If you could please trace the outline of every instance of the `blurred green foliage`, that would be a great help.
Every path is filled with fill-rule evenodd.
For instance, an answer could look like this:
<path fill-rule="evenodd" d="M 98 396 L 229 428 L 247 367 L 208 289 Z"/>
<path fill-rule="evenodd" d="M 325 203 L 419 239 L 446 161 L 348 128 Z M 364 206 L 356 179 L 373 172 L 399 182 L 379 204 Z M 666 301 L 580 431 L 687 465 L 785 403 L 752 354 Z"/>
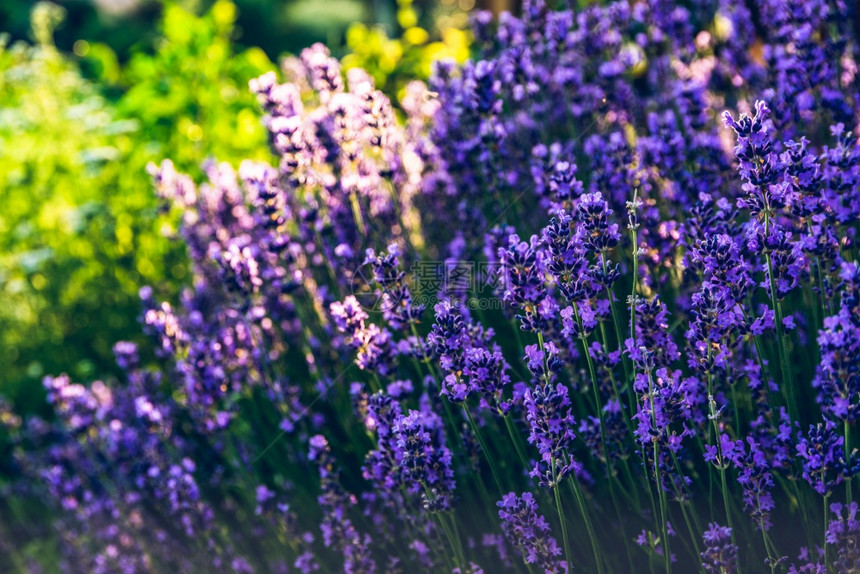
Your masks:
<path fill-rule="evenodd" d="M 163 296 L 171 296 L 187 278 L 181 246 L 165 239 L 162 228 L 170 222 L 160 217 L 145 165 L 169 156 L 184 169 L 195 171 L 209 155 L 234 163 L 247 157 L 267 157 L 268 150 L 256 103 L 247 88 L 248 80 L 275 67 L 258 48 L 235 53 L 230 42 L 236 7 L 226 0 L 220 0 L 200 18 L 174 5 L 167 5 L 159 27 L 160 37 L 150 50 L 139 50 L 122 70 L 106 47 L 77 44 L 74 50 L 99 70 L 102 81 L 123 89 L 115 103 L 104 99 L 100 87 L 82 77 L 77 63 L 55 49 L 51 33 L 62 17 L 62 8 L 46 3 L 37 4 L 31 16 L 36 44 L 17 43 L 0 49 L 0 278 L 0 393 L 10 396 L 20 410 L 32 410 L 40 403 L 39 381 L 45 373 L 69 372 L 82 380 L 114 372 L 111 350 L 114 341 L 139 337 L 137 290 L 146 283 L 157 287 Z"/>
<path fill-rule="evenodd" d="M 361 21 L 396 29 L 396 0 L 233 0 L 239 12 L 234 31 L 234 39 L 244 45 L 261 47 L 273 60 L 286 52 L 294 53 L 315 42 L 325 42 L 338 56 L 343 45 L 345 32 L 353 22 Z M 157 36 L 156 27 L 166 0 L 55 0 L 67 9 L 67 18 L 55 32 L 55 41 L 60 50 L 70 52 L 74 43 L 80 40 L 108 45 L 122 63 L 129 59 L 136 46 L 152 42 Z M 13 39 L 30 39 L 29 15 L 33 0 L 3 0 L 0 4 L 0 29 L 10 33 Z M 167 0 L 191 12 L 201 13 L 210 9 L 217 0 Z M 416 0 L 429 16 L 434 6 L 456 0 Z"/>
<path fill-rule="evenodd" d="M 118 113 L 124 117 L 133 118 L 141 125 L 140 135 L 146 139 L 139 144 L 151 145 L 156 156 L 170 158 L 179 166 L 194 173 L 205 156 L 235 163 L 243 159 L 268 159 L 267 138 L 256 99 L 248 87 L 248 81 L 275 67 L 260 48 L 251 48 L 235 53 L 231 41 L 236 15 L 236 6 L 227 0 L 219 0 L 200 18 L 175 4 L 165 5 L 161 27 L 163 36 L 157 40 L 155 55 L 142 51 L 134 54 L 124 72 L 122 80 L 129 88 L 117 103 Z"/>

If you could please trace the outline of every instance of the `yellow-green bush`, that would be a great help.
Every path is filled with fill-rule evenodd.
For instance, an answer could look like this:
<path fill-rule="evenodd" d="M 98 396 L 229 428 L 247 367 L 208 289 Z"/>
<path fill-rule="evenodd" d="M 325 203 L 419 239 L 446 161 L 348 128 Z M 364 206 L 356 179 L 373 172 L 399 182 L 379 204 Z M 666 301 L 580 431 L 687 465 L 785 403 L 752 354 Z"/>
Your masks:
<path fill-rule="evenodd" d="M 349 53 L 341 60 L 345 68 L 362 67 L 373 77 L 377 87 L 396 100 L 400 90 L 410 81 L 416 79 L 425 80 L 430 76 L 433 61 L 449 59 L 462 63 L 469 57 L 470 35 L 465 29 L 466 15 L 461 12 L 434 19 L 434 24 L 428 30 L 420 26 L 418 14 L 411 0 L 398 0 L 397 22 L 402 31 L 399 37 L 392 37 L 380 26 L 370 26 L 360 23 L 353 24 L 347 31 L 346 42 Z"/>
<path fill-rule="evenodd" d="M 115 103 L 104 100 L 97 85 L 81 77 L 77 63 L 57 51 L 51 42 L 52 30 L 62 17 L 62 9 L 50 4 L 38 4 L 33 11 L 35 45 L 20 43 L 0 48 L 0 311 L 0 393 L 12 396 L 19 404 L 37 400 L 39 393 L 33 391 L 43 374 L 66 371 L 85 378 L 112 372 L 111 346 L 117 339 L 133 337 L 139 331 L 137 290 L 148 283 L 166 291 L 174 290 L 186 277 L 181 248 L 163 237 L 157 204 L 144 168 L 148 162 L 170 156 L 185 169 L 195 170 L 210 154 L 228 162 L 268 154 L 256 102 L 246 89 L 248 80 L 274 67 L 259 49 L 234 54 L 230 41 L 235 10 L 230 2 L 220 0 L 201 18 L 168 3 L 154 50 L 137 53 L 123 70 L 115 69 L 104 47 L 78 44 L 75 51 L 83 57 L 98 55 L 104 81 L 115 79 L 127 87 Z"/>
<path fill-rule="evenodd" d="M 204 16 L 198 17 L 177 5 L 165 4 L 161 29 L 162 37 L 157 41 L 155 54 L 140 52 L 134 55 L 123 74 L 123 81 L 129 88 L 117 104 L 120 115 L 134 118 L 140 123 L 142 140 L 137 145 L 152 145 L 154 154 L 160 157 L 171 157 L 176 165 L 192 171 L 199 170 L 201 159 L 211 157 L 234 162 L 245 158 L 267 159 L 269 152 L 256 98 L 249 90 L 248 81 L 275 67 L 260 48 L 251 48 L 235 53 L 231 41 L 237 9 L 231 1 L 218 0 Z"/>
<path fill-rule="evenodd" d="M 111 346 L 119 339 L 137 337 L 138 288 L 150 284 L 168 298 L 187 280 L 182 248 L 163 236 L 171 220 L 161 217 L 144 166 L 169 156 L 182 171 L 198 174 L 207 156 L 234 163 L 245 158 L 267 159 L 269 152 L 258 106 L 247 86 L 249 80 L 275 67 L 260 48 L 237 51 L 232 42 L 237 8 L 228 0 L 218 0 L 204 15 L 196 15 L 169 1 L 164 5 L 157 39 L 149 46 L 140 47 L 122 67 L 108 46 L 77 41 L 72 58 L 53 46 L 52 31 L 62 21 L 63 9 L 48 3 L 38 3 L 32 13 L 34 44 L 0 42 L 0 349 L 0 395 L 11 396 L 25 411 L 40 403 L 39 381 L 45 373 L 67 372 L 82 380 L 112 373 Z M 402 34 L 392 39 L 380 28 L 356 23 L 347 31 L 345 67 L 364 66 L 392 99 L 410 79 L 429 77 L 432 60 L 448 58 L 463 62 L 469 55 L 469 40 L 462 12 L 422 29 L 410 0 L 399 0 L 397 18 Z"/>

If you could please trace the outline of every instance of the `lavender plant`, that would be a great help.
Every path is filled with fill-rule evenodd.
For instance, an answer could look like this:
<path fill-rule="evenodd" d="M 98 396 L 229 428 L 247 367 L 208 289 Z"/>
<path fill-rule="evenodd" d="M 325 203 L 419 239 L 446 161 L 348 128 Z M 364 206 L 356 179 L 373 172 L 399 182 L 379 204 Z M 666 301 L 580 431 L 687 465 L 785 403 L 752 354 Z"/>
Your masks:
<path fill-rule="evenodd" d="M 121 342 L 116 351 L 126 382 L 81 386 L 59 376 L 46 381 L 57 420 L 7 420 L 21 479 L 5 487 L 16 494 L 40 493 L 53 505 L 64 571 L 400 572 L 409 569 L 460 572 L 851 572 L 858 569 L 856 501 L 860 350 L 860 284 L 856 240 L 860 207 L 856 51 L 851 9 L 841 2 L 620 2 L 559 11 L 537 0 L 524 3 L 523 17 L 475 15 L 476 61 L 459 66 L 440 61 L 429 87 L 411 83 L 401 105 L 404 122 L 360 69 L 345 74 L 321 45 L 284 64 L 282 84 L 273 73 L 253 81 L 280 164 L 206 165 L 207 182 L 198 186 L 167 162 L 151 169 L 157 192 L 182 218 L 182 229 L 196 283 L 173 306 L 142 290 L 144 328 L 156 344 L 158 367 L 143 368 L 135 347 Z"/>

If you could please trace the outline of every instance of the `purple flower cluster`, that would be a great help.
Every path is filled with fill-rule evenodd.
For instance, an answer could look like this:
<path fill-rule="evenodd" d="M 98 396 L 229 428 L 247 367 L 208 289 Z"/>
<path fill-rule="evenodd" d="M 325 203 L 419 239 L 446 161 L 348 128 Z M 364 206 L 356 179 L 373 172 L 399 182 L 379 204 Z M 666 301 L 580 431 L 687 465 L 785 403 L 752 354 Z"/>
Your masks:
<path fill-rule="evenodd" d="M 827 533 L 826 542 L 834 547 L 836 556 L 832 566 L 839 572 L 849 572 L 860 567 L 860 519 L 858 519 L 858 505 L 855 501 L 846 506 L 836 502 L 829 508 L 835 517 L 830 523 Z"/>
<path fill-rule="evenodd" d="M 451 451 L 439 443 L 440 437 L 434 441 L 431 432 L 438 433 L 439 421 L 432 417 L 427 421 L 427 414 L 413 410 L 397 419 L 393 428 L 396 439 L 396 445 L 401 454 L 399 465 L 405 480 L 411 489 L 418 491 L 423 489 L 422 498 L 425 509 L 431 512 L 450 510 L 451 498 L 454 488 Z"/>
<path fill-rule="evenodd" d="M 546 488 L 556 488 L 562 479 L 575 470 L 577 466 L 570 456 L 572 442 L 575 437 L 576 422 L 571 412 L 571 404 L 568 394 L 568 389 L 564 384 L 554 382 L 554 373 L 561 365 L 554 345 L 550 342 L 543 351 L 535 345 L 526 348 L 526 356 L 529 369 L 541 382 L 526 391 L 523 399 L 530 431 L 527 440 L 538 448 L 540 459 L 529 473 L 538 480 L 539 486 Z"/>
<path fill-rule="evenodd" d="M 344 70 L 320 44 L 250 84 L 260 101 L 277 163 L 205 164 L 205 183 L 196 184 L 166 161 L 150 172 L 191 260 L 193 279 L 176 301 L 161 302 L 152 288 L 141 289 L 146 350 L 124 342 L 115 347 L 123 380 L 80 385 L 63 376 L 45 379 L 50 417 L 22 419 L 0 401 L 0 473 L 10 469 L 12 481 L 0 481 L 0 535 L 5 531 L 5 499 L 34 500 L 52 510 L 49 525 L 63 572 L 402 572 L 416 567 L 424 571 L 695 571 L 848 572 L 857 567 L 858 417 L 860 413 L 860 278 L 857 237 L 860 226 L 860 104 L 854 7 L 840 1 L 591 2 L 580 9 L 553 10 L 544 0 L 525 0 L 521 16 L 474 14 L 475 60 L 461 66 L 437 61 L 430 86 L 407 85 L 398 112 L 361 69 Z M 426 275 L 435 265 L 465 281 Z"/>
<path fill-rule="evenodd" d="M 315 435 L 309 439 L 310 452 L 308 456 L 309 460 L 316 463 L 319 467 L 321 490 L 318 500 L 323 516 L 320 526 L 325 546 L 334 548 L 344 553 L 343 571 L 354 574 L 365 574 L 374 572 L 376 566 L 369 551 L 370 538 L 368 534 L 360 535 L 348 517 L 348 509 L 355 501 L 344 491 L 340 484 L 338 472 L 327 441 L 322 435 Z"/>
<path fill-rule="evenodd" d="M 550 532 L 550 525 L 543 516 L 538 513 L 537 503 L 531 493 L 527 492 L 520 497 L 511 491 L 505 495 L 501 501 L 496 503 L 499 508 L 498 515 L 502 522 L 502 529 L 509 542 L 523 554 L 524 559 L 527 564 L 534 564 L 548 572 L 562 572 L 566 570 L 564 561 L 559 559 L 561 550 Z"/>
<path fill-rule="evenodd" d="M 738 549 L 731 541 L 731 529 L 712 522 L 702 536 L 707 547 L 701 554 L 703 569 L 710 574 L 732 574 L 738 571 L 737 567 Z"/>
<path fill-rule="evenodd" d="M 435 306 L 435 322 L 427 338 L 428 345 L 439 359 L 440 368 L 447 373 L 444 379 L 442 393 L 451 401 L 457 403 L 465 401 L 472 393 L 478 396 L 482 407 L 496 409 L 504 414 L 509 408 L 509 403 L 503 399 L 503 394 L 510 381 L 506 363 L 499 346 L 491 341 L 494 333 L 492 329 L 484 330 L 481 325 L 470 320 L 465 310 L 452 301 L 442 301 Z"/>
<path fill-rule="evenodd" d="M 860 271 L 856 262 L 844 263 L 841 274 L 845 282 L 849 284 L 843 294 L 843 298 L 838 313 L 825 318 L 818 337 L 818 343 L 822 358 L 812 385 L 818 392 L 817 398 L 827 418 L 837 421 L 855 422 L 860 416 L 860 363 L 857 359 L 860 354 Z"/>

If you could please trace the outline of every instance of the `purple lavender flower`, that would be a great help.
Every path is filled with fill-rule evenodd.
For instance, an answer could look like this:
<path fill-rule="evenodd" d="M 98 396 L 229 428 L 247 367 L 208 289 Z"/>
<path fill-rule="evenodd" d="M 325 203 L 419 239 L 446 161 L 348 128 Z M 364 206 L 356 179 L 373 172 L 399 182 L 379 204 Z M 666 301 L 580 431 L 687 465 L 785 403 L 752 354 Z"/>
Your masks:
<path fill-rule="evenodd" d="M 411 291 L 404 281 L 406 275 L 399 267 L 400 248 L 395 244 L 391 244 L 386 251 L 378 254 L 372 249 L 367 250 L 364 263 L 371 266 L 375 280 L 380 286 L 380 300 L 383 317 L 394 329 L 400 329 L 418 322 L 423 314 L 424 305 L 415 303 L 412 297 Z"/>
<path fill-rule="evenodd" d="M 368 316 L 363 310 L 355 297 L 350 295 L 342 302 L 333 302 L 330 307 L 331 316 L 339 331 L 346 335 L 346 342 L 358 351 L 355 360 L 359 368 L 384 375 L 388 374 L 393 369 L 393 345 L 390 332 L 372 323 L 366 323 Z"/>
<path fill-rule="evenodd" d="M 832 548 L 831 552 L 835 551 L 835 560 L 830 564 L 838 572 L 849 572 L 860 568 L 860 546 L 858 542 L 860 538 L 860 517 L 858 517 L 858 505 L 855 501 L 847 505 L 836 503 L 830 505 L 831 512 L 835 515 L 835 519 L 830 520 L 825 539 L 827 544 Z"/>
<path fill-rule="evenodd" d="M 560 383 L 554 385 L 548 377 L 533 388 L 527 390 L 523 400 L 530 429 L 528 441 L 537 447 L 542 459 L 536 462 L 530 474 L 539 480 L 540 487 L 555 488 L 563 478 L 579 467 L 571 458 L 571 443 L 575 437 L 576 422 L 571 412 L 571 405 L 566 386 Z M 546 353 L 533 349 L 529 365 L 534 368 L 534 372 L 543 372 Z M 556 359 L 552 358 L 546 359 L 551 362 Z M 548 348 L 549 354 L 554 352 Z"/>
<path fill-rule="evenodd" d="M 712 522 L 702 536 L 707 548 L 701 553 L 702 567 L 706 572 L 714 574 L 729 574 L 737 572 L 738 548 L 731 541 L 731 529 Z"/>
<path fill-rule="evenodd" d="M 760 100 L 755 102 L 755 115 L 751 117 L 743 114 L 736 121 L 728 111 L 724 113 L 725 124 L 736 132 L 738 139 L 734 152 L 739 162 L 739 173 L 745 182 L 743 188 L 747 195 L 745 199 L 738 201 L 738 205 L 749 209 L 753 215 L 778 209 L 785 205 L 786 188 L 780 181 L 782 166 L 772 134 L 772 125 L 769 120 L 770 110 L 764 101 Z"/>
<path fill-rule="evenodd" d="M 577 218 L 582 223 L 585 234 L 585 242 L 593 252 L 603 255 L 620 241 L 617 223 L 610 223 L 609 218 L 613 213 L 600 192 L 583 194 L 577 206 Z"/>
<path fill-rule="evenodd" d="M 492 329 L 485 331 L 482 326 L 467 318 L 465 310 L 451 301 L 442 301 L 435 306 L 436 320 L 427 339 L 429 346 L 439 358 L 440 365 L 447 374 L 444 379 L 442 393 L 450 400 L 457 403 L 465 401 L 470 394 L 475 393 L 480 397 L 481 405 L 493 409 L 507 410 L 508 406 L 502 398 L 502 393 L 511 380 L 506 371 L 508 367 L 498 346 L 491 341 L 493 333 Z"/>
<path fill-rule="evenodd" d="M 392 429 L 396 439 L 396 445 L 401 455 L 399 466 L 405 480 L 413 491 L 421 493 L 424 508 L 431 512 L 447 511 L 451 508 L 454 486 L 454 475 L 452 467 L 452 455 L 449 449 L 441 443 L 443 437 L 438 431 L 438 423 L 428 418 L 427 413 L 413 410 L 397 418 Z"/>
<path fill-rule="evenodd" d="M 344 553 L 344 571 L 356 574 L 375 572 L 375 563 L 371 556 L 369 548 L 370 539 L 367 533 L 363 536 L 356 530 L 348 516 L 348 510 L 355 500 L 346 493 L 340 483 L 338 470 L 335 465 L 335 461 L 327 441 L 322 435 L 315 435 L 309 439 L 309 460 L 316 463 L 319 469 L 321 483 L 320 488 L 321 492 L 318 499 L 324 517 L 320 525 L 325 546 L 336 548 Z"/>
<path fill-rule="evenodd" d="M 625 345 L 627 354 L 641 372 L 654 372 L 657 368 L 669 368 L 680 356 L 677 346 L 668 333 L 668 313 L 666 307 L 659 298 L 655 298 L 650 301 L 640 299 L 636 304 L 635 344 L 633 338 L 625 339 Z"/>
<path fill-rule="evenodd" d="M 369 431 L 377 433 L 377 448 L 372 450 L 367 453 L 362 471 L 364 478 L 372 482 L 375 487 L 387 492 L 394 492 L 402 482 L 402 477 L 400 469 L 403 453 L 397 443 L 397 436 L 394 432 L 394 426 L 402 415 L 400 404 L 387 395 L 380 392 L 371 396 L 368 400 L 365 424 Z"/>
<path fill-rule="evenodd" d="M 830 421 L 824 424 L 810 425 L 808 435 L 799 437 L 797 447 L 797 454 L 802 461 L 802 476 L 818 493 L 825 496 L 831 493 L 835 487 L 845 479 L 846 459 L 843 447 L 844 438 L 835 432 L 835 424 Z"/>
<path fill-rule="evenodd" d="M 732 462 L 739 469 L 738 482 L 742 485 L 744 492 L 744 505 L 757 529 L 767 530 L 771 527 L 770 514 L 775 505 L 772 493 L 774 483 L 771 463 L 767 458 L 766 453 L 753 437 L 747 437 L 748 449 L 740 456 L 735 457 Z"/>
<path fill-rule="evenodd" d="M 534 235 L 529 242 L 521 241 L 516 234 L 509 236 L 507 246 L 499 247 L 498 254 L 500 265 L 499 272 L 504 290 L 502 299 L 516 309 L 522 310 L 517 316 L 521 323 L 521 328 L 526 331 L 536 331 L 541 329 L 547 320 L 547 312 L 543 305 L 547 298 L 547 292 L 541 267 L 541 263 L 537 258 L 539 251 L 539 239 Z"/>
<path fill-rule="evenodd" d="M 520 497 L 511 491 L 502 498 L 496 505 L 500 508 L 499 516 L 502 521 L 502 529 L 508 541 L 522 553 L 527 564 L 534 564 L 548 572 L 556 573 L 566 571 L 564 560 L 557 559 L 563 553 L 550 532 L 550 526 L 544 517 L 538 513 L 538 508 L 534 497 L 530 492 L 526 492 Z"/>
<path fill-rule="evenodd" d="M 682 379 L 678 371 L 671 372 L 662 367 L 654 373 L 646 373 L 644 377 L 637 376 L 635 387 L 639 401 L 636 414 L 632 416 L 636 423 L 634 435 L 640 448 L 649 478 L 656 481 L 655 468 L 659 468 L 660 487 L 682 501 L 687 495 L 686 487 L 691 483 L 691 479 L 680 472 L 674 461 L 686 459 L 683 439 L 694 434 L 691 418 L 692 407 L 700 401 L 699 381 L 693 377 Z"/>
<path fill-rule="evenodd" d="M 846 290 L 838 313 L 824 319 L 824 327 L 819 333 L 818 342 L 822 357 L 812 384 L 818 392 L 817 399 L 827 417 L 831 419 L 846 421 L 850 423 L 856 420 L 860 414 L 860 365 L 856 359 L 860 352 L 860 319 L 857 319 L 857 293 Z M 857 264 L 843 263 L 843 274 L 849 281 L 858 277 Z M 847 289 L 853 289 L 853 285 L 849 285 Z"/>
<path fill-rule="evenodd" d="M 199 571 L 327 571 L 482 570 L 471 561 L 496 555 L 507 568 L 512 548 L 541 570 L 562 571 L 567 567 L 532 494 L 507 494 L 499 504 L 502 534 L 447 528 L 479 507 L 484 487 L 472 480 L 483 445 L 490 444 L 506 479 L 521 480 L 521 462 L 500 445 L 523 428 L 541 457 L 529 469 L 542 487 L 556 488 L 571 471 L 583 478 L 615 462 L 609 489 L 590 480 L 589 505 L 606 517 L 615 509 L 603 494 L 631 493 L 645 508 L 605 521 L 600 536 L 636 532 L 658 516 L 638 490 L 648 481 L 681 502 L 705 492 L 693 478 L 709 472 L 708 463 L 737 473 L 726 489 L 728 501 L 739 498 L 772 555 L 773 515 L 785 505 L 778 485 L 802 475 L 822 496 L 833 498 L 860 465 L 850 446 L 860 406 L 857 359 L 860 324 L 860 271 L 856 263 L 860 178 L 858 50 L 849 2 L 709 2 L 614 2 L 556 11 L 544 0 L 525 0 L 521 17 L 475 15 L 475 61 L 436 63 L 431 86 L 410 82 L 399 114 L 365 71 L 343 68 L 321 44 L 283 61 L 282 70 L 253 80 L 278 165 L 206 163 L 200 186 L 167 161 L 150 169 L 159 198 L 177 209 L 194 279 L 171 305 L 142 290 L 143 326 L 157 352 L 154 362 L 128 342 L 115 347 L 123 381 L 79 386 L 63 375 L 45 381 L 53 418 L 26 420 L 0 406 L 4 451 L 2 497 L 37 496 L 59 511 L 53 527 L 62 570 L 94 572 Z M 425 312 L 401 258 L 411 255 L 467 269 L 477 251 L 523 331 L 541 334 L 536 346 L 512 337 L 504 314 L 471 306 L 469 287 L 445 285 L 425 344 L 416 329 Z M 857 504 L 835 505 L 826 540 L 832 569 L 856 567 Z M 710 524 L 701 557 L 675 544 L 679 564 L 701 562 L 706 571 L 735 572 L 741 565 L 728 528 Z M 791 359 L 817 356 L 814 378 L 800 359 L 780 382 L 811 381 L 825 421 L 799 435 L 815 408 L 802 384 L 793 402 L 784 402 L 772 375 Z M 358 300 L 362 265 L 370 272 L 384 323 L 375 324 Z M 679 537 L 663 515 L 660 535 L 644 530 L 637 542 L 672 561 L 668 536 Z M 448 416 L 446 400 L 488 414 L 479 433 Z M 822 551 L 810 547 L 791 571 L 824 572 Z M 754 113 L 719 120 L 718 105 L 749 106 Z M 630 294 L 627 318 L 611 309 L 619 288 Z M 295 470 L 310 466 L 320 473 L 320 495 L 314 501 L 314 480 Z M 719 442 L 696 446 L 711 421 Z M 592 374 L 596 400 L 577 397 Z M 737 138 L 733 160 L 726 150 L 727 125 Z M 618 570 L 622 553 L 605 552 L 606 565 Z M 264 556 L 287 542 L 290 559 Z M 627 474 L 634 449 L 645 469 Z M 629 238 L 614 219 L 627 211 Z M 6 481 L 8 467 L 26 479 Z M 236 516 L 246 528 L 225 528 Z"/>
<path fill-rule="evenodd" d="M 573 218 L 563 211 L 559 211 L 543 230 L 542 239 L 549 252 L 549 257 L 547 263 L 547 269 L 553 276 L 562 295 L 570 302 L 581 302 L 595 295 L 599 287 L 594 284 L 589 274 L 588 263 L 585 250 L 586 234 L 585 226 L 572 227 Z"/>

